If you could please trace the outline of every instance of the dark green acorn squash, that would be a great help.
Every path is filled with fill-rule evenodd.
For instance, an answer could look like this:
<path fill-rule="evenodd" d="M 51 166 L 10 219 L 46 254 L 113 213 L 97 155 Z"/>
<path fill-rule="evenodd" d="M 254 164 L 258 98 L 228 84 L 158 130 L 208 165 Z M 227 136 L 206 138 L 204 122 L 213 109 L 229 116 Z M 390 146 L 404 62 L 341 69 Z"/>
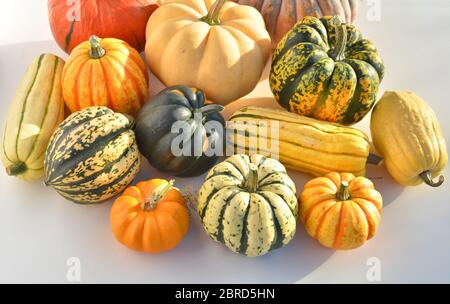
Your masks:
<path fill-rule="evenodd" d="M 90 107 L 69 116 L 56 130 L 51 139 L 45 155 L 45 182 L 47 186 L 51 186 L 60 194 L 67 199 L 79 204 L 90 204 L 103 202 L 121 193 L 134 179 L 140 168 L 140 155 L 132 128 L 134 123 L 126 116 L 112 111 L 105 107 Z"/>
<path fill-rule="evenodd" d="M 376 101 L 379 85 L 384 76 L 384 67 L 383 62 L 374 45 L 369 41 L 363 38 L 361 33 L 355 26 L 344 24 L 338 16 L 325 18 L 305 17 L 294 26 L 279 43 L 274 53 L 272 66 L 269 80 L 271 89 L 277 101 L 289 111 L 322 120 L 348 125 L 358 122 L 368 113 Z"/>
<path fill-rule="evenodd" d="M 180 177 L 198 176 L 206 172 L 216 163 L 218 156 L 214 152 L 216 148 L 224 147 L 224 131 L 225 121 L 219 112 L 223 110 L 222 106 L 214 104 L 205 104 L 205 95 L 201 90 L 193 89 L 183 86 L 174 86 L 165 89 L 144 105 L 137 119 L 135 131 L 139 149 L 148 160 L 150 164 L 161 171 Z M 213 123 L 218 127 L 214 129 L 204 128 L 206 123 Z M 181 125 L 188 126 L 188 132 L 180 128 Z"/>

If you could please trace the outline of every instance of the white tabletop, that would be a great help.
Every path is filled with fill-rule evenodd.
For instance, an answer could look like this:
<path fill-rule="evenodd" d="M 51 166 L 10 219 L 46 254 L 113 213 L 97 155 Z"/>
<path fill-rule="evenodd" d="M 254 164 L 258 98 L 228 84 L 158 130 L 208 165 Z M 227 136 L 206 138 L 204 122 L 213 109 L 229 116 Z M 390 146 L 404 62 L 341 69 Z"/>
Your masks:
<path fill-rule="evenodd" d="M 196 216 L 192 219 L 190 231 L 179 247 L 169 253 L 157 255 L 140 254 L 129 250 L 116 242 L 110 231 L 109 222 L 110 203 L 94 206 L 81 206 L 69 203 L 39 182 L 27 183 L 6 176 L 4 170 L 0 170 L 0 282 L 67 282 L 68 258 L 75 257 L 81 262 L 81 283 L 238 283 L 242 282 L 267 283 L 370 283 L 371 265 L 379 264 L 381 282 L 450 282 L 450 171 L 446 170 L 447 183 L 437 189 L 424 186 L 405 188 L 398 186 L 387 174 L 384 168 L 369 167 L 368 172 L 385 201 L 381 226 L 376 237 L 361 248 L 346 252 L 337 252 L 324 248 L 306 235 L 303 226 L 299 223 L 297 235 L 287 247 L 275 251 L 266 256 L 252 259 L 233 254 L 221 245 L 214 243 L 204 232 Z M 364 1 L 358 24 L 364 35 L 374 41 L 385 60 L 386 74 L 380 93 L 386 90 L 411 90 L 426 99 L 435 110 L 441 122 L 447 142 L 450 143 L 450 110 L 447 90 L 450 84 L 450 2 L 446 0 L 383 0 L 379 2 L 381 10 L 381 21 L 373 21 L 373 11 L 368 10 L 367 4 L 378 1 Z M 0 13 L 0 122 L 4 121 L 6 110 L 25 69 L 34 57 L 43 52 L 52 52 L 66 58 L 53 41 L 48 27 L 46 0 L 16 0 L 3 3 Z M 266 75 L 256 89 L 246 100 L 235 103 L 226 109 L 227 114 L 258 97 L 270 96 Z M 167 176 L 156 171 L 145 162 L 138 180 Z M 177 186 L 183 188 L 187 185 L 198 188 L 203 177 L 193 179 L 177 179 Z M 291 172 L 299 190 L 312 177 L 303 174 Z M 368 132 L 369 116 L 356 126 Z M 162 87 L 152 78 L 152 93 Z"/>

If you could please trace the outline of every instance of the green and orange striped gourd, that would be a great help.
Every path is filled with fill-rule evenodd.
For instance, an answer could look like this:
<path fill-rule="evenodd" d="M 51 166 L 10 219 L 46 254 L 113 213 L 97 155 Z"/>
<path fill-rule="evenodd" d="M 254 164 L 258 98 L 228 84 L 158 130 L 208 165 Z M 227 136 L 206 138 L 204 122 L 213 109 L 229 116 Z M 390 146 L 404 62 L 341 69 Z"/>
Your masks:
<path fill-rule="evenodd" d="M 277 101 L 289 111 L 321 120 L 348 125 L 358 122 L 368 113 L 376 101 L 379 85 L 384 76 L 384 64 L 373 43 L 365 39 L 355 26 L 343 23 L 338 16 L 320 18 L 306 17 L 299 21 L 284 37 L 278 45 L 274 53 L 272 66 L 269 80 L 271 89 Z"/>

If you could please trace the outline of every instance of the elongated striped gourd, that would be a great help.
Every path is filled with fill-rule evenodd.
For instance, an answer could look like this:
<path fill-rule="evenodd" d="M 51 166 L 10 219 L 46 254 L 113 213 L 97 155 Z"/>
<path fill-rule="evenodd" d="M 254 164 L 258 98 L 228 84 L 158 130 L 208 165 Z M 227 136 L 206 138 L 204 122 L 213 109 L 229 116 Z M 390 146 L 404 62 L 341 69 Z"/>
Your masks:
<path fill-rule="evenodd" d="M 243 153 L 250 154 L 257 153 L 269 156 L 278 152 L 279 159 L 285 166 L 294 170 L 311 174 L 315 176 L 322 176 L 330 172 L 343 172 L 352 173 L 358 176 L 364 176 L 366 164 L 369 154 L 370 145 L 368 137 L 362 132 L 356 129 L 305 117 L 282 110 L 257 107 L 250 106 L 239 110 L 232 115 L 227 126 L 228 130 L 227 140 L 229 145 L 234 147 L 236 153 Z M 262 140 L 267 140 L 267 147 L 261 144 Z"/>
<path fill-rule="evenodd" d="M 8 174 L 24 180 L 35 180 L 41 178 L 44 174 L 44 156 L 49 141 L 54 131 L 64 118 L 64 102 L 62 96 L 61 77 L 65 61 L 54 55 L 50 54 L 42 54 L 34 60 L 27 70 L 19 86 L 9 109 L 4 126 L 1 149 L 1 160 Z"/>
<path fill-rule="evenodd" d="M 259 155 L 248 156 L 244 155 L 234 155 L 212 168 L 199 191 L 198 204 L 198 212 L 205 230 L 212 239 L 225 245 L 232 251 L 252 257 L 264 255 L 270 251 L 287 245 L 292 239 L 295 233 L 298 208 L 295 185 L 287 174 L 284 166 L 276 160 Z"/>
<path fill-rule="evenodd" d="M 46 185 L 53 187 L 57 192 L 67 199 L 76 203 L 85 204 L 101 203 L 122 192 L 134 179 L 140 168 L 140 156 L 132 126 L 132 122 L 124 115 L 116 113 L 105 107 L 90 107 L 69 116 L 56 130 L 47 149 L 45 160 L 45 181 Z"/>

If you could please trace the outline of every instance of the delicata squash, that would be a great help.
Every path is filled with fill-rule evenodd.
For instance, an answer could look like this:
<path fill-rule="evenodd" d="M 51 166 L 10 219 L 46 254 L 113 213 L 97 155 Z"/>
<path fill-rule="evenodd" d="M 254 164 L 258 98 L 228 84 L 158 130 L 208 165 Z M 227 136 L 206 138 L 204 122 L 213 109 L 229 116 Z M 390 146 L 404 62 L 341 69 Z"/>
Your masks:
<path fill-rule="evenodd" d="M 444 178 L 441 174 L 448 162 L 447 148 L 439 122 L 430 106 L 422 99 L 413 93 L 406 92 L 387 91 L 374 108 L 371 118 L 371 131 L 375 147 L 384 159 L 385 166 L 393 178 L 399 183 L 406 186 L 418 185 L 424 182 L 428 185 L 438 187 L 444 182 Z M 437 181 L 432 179 L 439 177 Z"/>
<path fill-rule="evenodd" d="M 228 149 L 233 149 L 235 153 L 244 153 L 250 155 L 256 153 L 274 157 L 273 154 L 278 154 L 279 161 L 290 169 L 311 174 L 315 176 L 322 176 L 331 172 L 348 172 L 360 177 L 365 175 L 366 162 L 378 162 L 378 158 L 369 154 L 370 146 L 368 137 L 362 132 L 356 129 L 322 121 L 302 116 L 282 110 L 250 106 L 237 111 L 231 117 L 227 126 L 227 139 Z"/>
<path fill-rule="evenodd" d="M 47 146 L 54 131 L 64 118 L 64 103 L 61 82 L 62 71 L 65 63 L 61 58 L 51 54 L 42 54 L 34 59 L 24 75 L 11 104 L 5 121 L 0 149 L 1 159 L 8 175 L 27 181 L 38 180 L 44 176 L 44 159 Z"/>

